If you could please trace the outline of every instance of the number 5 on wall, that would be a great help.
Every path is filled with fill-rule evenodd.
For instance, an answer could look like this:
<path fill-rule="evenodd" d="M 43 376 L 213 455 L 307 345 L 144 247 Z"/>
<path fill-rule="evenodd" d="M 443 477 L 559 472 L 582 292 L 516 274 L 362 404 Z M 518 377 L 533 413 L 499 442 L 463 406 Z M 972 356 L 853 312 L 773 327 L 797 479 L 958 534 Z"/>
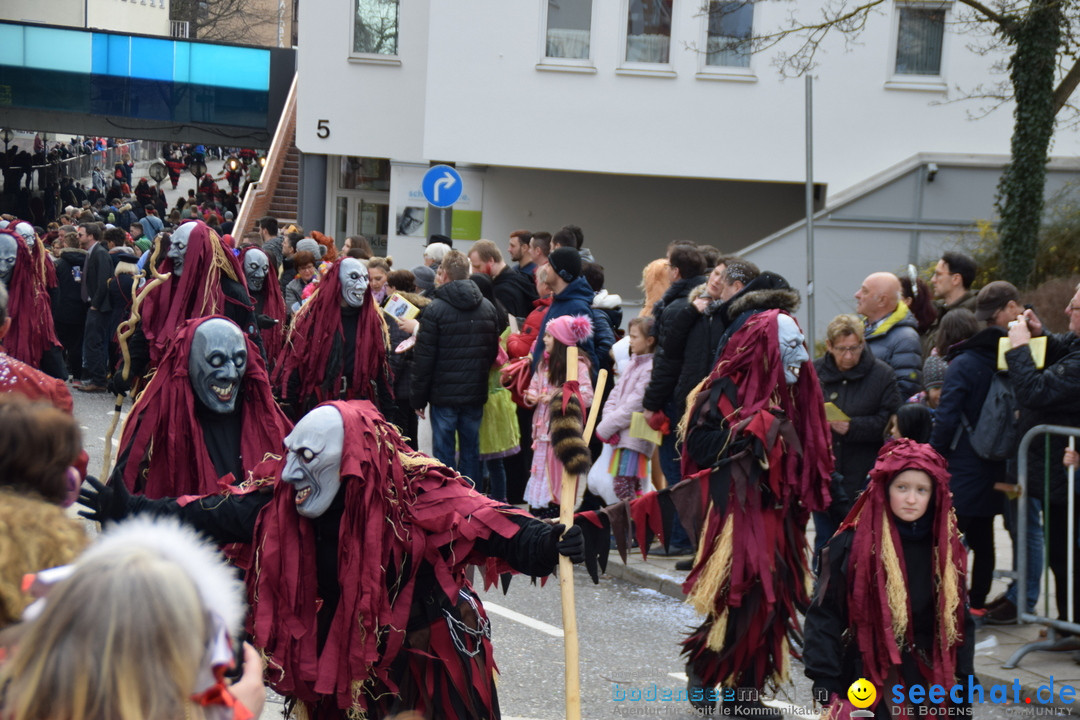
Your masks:
<path fill-rule="evenodd" d="M 317 127 L 317 136 L 322 139 L 328 138 L 330 134 L 329 123 L 329 119 L 319 119 Z"/>

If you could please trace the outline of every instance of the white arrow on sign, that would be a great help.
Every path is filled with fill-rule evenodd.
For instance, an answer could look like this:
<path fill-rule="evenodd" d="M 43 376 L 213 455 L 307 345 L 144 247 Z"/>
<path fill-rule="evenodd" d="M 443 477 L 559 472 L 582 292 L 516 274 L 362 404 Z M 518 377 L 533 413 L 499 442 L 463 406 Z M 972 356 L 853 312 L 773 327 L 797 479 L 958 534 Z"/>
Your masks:
<path fill-rule="evenodd" d="M 433 185 L 433 190 L 434 200 L 436 204 L 440 202 L 440 190 L 443 188 L 450 189 L 456 184 L 457 179 L 448 171 L 444 173 L 443 177 L 435 181 Z"/>

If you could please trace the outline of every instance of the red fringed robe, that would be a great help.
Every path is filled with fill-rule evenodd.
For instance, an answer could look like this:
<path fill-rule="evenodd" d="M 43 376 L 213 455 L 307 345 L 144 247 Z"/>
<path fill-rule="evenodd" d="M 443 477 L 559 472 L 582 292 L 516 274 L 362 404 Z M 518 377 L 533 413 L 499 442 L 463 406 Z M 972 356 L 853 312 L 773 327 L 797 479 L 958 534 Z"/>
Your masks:
<path fill-rule="evenodd" d="M 815 605 L 829 592 L 829 582 L 843 582 L 848 622 L 861 662 L 861 675 L 880 691 L 872 709 L 879 709 L 886 695 L 880 688 L 904 682 L 899 670 L 905 651 L 914 645 L 912 610 L 909 596 L 905 609 L 908 620 L 903 646 L 899 646 L 892 630 L 893 615 L 887 598 L 886 575 L 882 560 L 882 547 L 886 532 L 891 538 L 904 578 L 904 587 L 910 586 L 901 539 L 889 502 L 888 489 L 895 476 L 904 470 L 913 469 L 928 473 L 933 483 L 931 535 L 932 541 L 932 594 L 935 613 L 933 644 L 925 663 L 915 662 L 924 686 L 939 685 L 948 688 L 958 681 L 958 650 L 968 632 L 975 629 L 967 623 L 966 565 L 967 557 L 953 512 L 947 462 L 928 445 L 919 444 L 907 438 L 886 443 L 880 452 L 867 486 L 837 531 L 837 539 L 844 532 L 853 532 L 847 563 L 847 578 L 822 576 Z M 826 716 L 835 720 L 849 717 L 854 708 L 844 695 L 832 700 Z M 943 619 L 948 611 L 944 588 L 947 583 L 953 586 L 955 606 L 950 612 L 952 623 L 959 636 L 950 641 Z M 833 563 L 825 554 L 822 564 Z"/>
<path fill-rule="evenodd" d="M 260 332 L 267 361 L 268 369 L 272 372 L 284 344 L 287 315 L 281 290 L 278 282 L 273 258 L 267 254 L 270 264 L 270 269 L 262 290 L 257 293 L 249 288 L 248 292 L 257 308 L 261 306 L 261 313 L 279 322 L 274 327 L 261 329 Z M 242 268 L 245 255 L 253 249 L 258 249 L 250 246 L 241 250 L 239 258 Z"/>
<path fill-rule="evenodd" d="M 485 565 L 488 581 L 510 568 L 503 562 L 486 558 L 475 544 L 494 535 L 511 538 L 521 529 L 508 516 L 526 513 L 499 504 L 477 493 L 453 471 L 413 452 L 368 401 L 329 403 L 342 414 L 346 439 L 341 465 L 341 480 L 345 488 L 344 513 L 340 521 L 337 571 L 341 594 L 322 653 L 317 653 L 318 580 L 316 574 L 316 541 L 313 522 L 295 512 L 295 489 L 287 483 L 277 483 L 273 500 L 261 511 L 255 527 L 255 571 L 247 575 L 255 642 L 268 657 L 267 676 L 275 691 L 320 709 L 310 717 L 344 717 L 347 710 L 383 718 L 394 712 L 398 694 L 407 695 L 406 708 L 418 710 L 424 717 L 455 717 L 455 708 L 465 708 L 466 717 L 495 717 L 494 665 L 490 641 L 484 638 L 469 648 L 480 651 L 470 660 L 457 653 L 443 616 L 422 628 L 408 628 L 422 566 L 433 567 L 437 590 L 461 609 L 461 590 L 475 598 L 464 573 L 468 564 Z M 477 600 L 476 617 L 487 620 Z"/>
<path fill-rule="evenodd" d="M 691 665 L 707 686 L 725 684 L 760 688 L 784 666 L 788 635 L 798 642 L 801 633 L 798 617 L 808 603 L 805 527 L 810 511 L 824 510 L 829 504 L 829 480 L 833 465 L 823 398 L 812 363 L 804 362 L 795 385 L 786 384 L 777 338 L 777 317 L 781 311 L 774 309 L 756 313 L 730 338 L 695 403 L 687 439 L 696 431 L 700 415 L 712 411 L 730 431 L 729 446 L 715 451 L 733 462 L 725 509 L 710 503 L 695 565 L 683 586 L 689 595 L 705 571 L 726 522 L 733 522 L 730 576 L 724 581 L 711 605 L 709 617 L 682 645 Z M 717 617 L 727 612 L 725 637 L 719 650 L 707 648 L 707 639 Z M 688 477 L 700 470 L 684 451 L 683 475 Z M 719 397 L 716 408 L 703 407 L 710 397 Z"/>
<path fill-rule="evenodd" d="M 190 221 L 197 225 L 190 234 L 181 277 L 173 277 L 154 288 L 140 303 L 141 328 L 149 346 L 150 368 L 157 367 L 172 336 L 185 320 L 224 314 L 226 303 L 237 302 L 224 295 L 221 278 L 223 273 L 246 287 L 246 282 L 239 259 L 203 221 Z M 162 266 L 162 273 L 172 272 L 173 261 L 167 257 Z"/>
<path fill-rule="evenodd" d="M 16 242 L 17 247 L 16 262 L 8 283 L 8 314 L 12 321 L 10 329 L 2 343 L 8 354 L 34 368 L 38 368 L 44 354 L 59 344 L 55 331 L 48 290 L 47 279 L 35 265 L 31 254 L 22 238 L 9 229 L 0 230 L 12 237 Z M 52 276 L 55 283 L 55 269 Z"/>
<path fill-rule="evenodd" d="M 329 374 L 334 342 L 343 342 L 341 285 L 339 275 L 340 259 L 328 268 L 313 294 L 295 316 L 274 373 L 274 386 L 280 398 L 287 398 L 296 404 L 293 415 L 297 418 L 314 405 L 328 400 L 377 399 L 373 383 L 385 383 L 386 387 L 391 387 L 387 354 L 387 338 L 380 311 L 372 297 L 370 287 L 366 290 L 357 325 L 356 342 L 352 348 L 342 348 L 343 352 L 353 354 L 353 369 L 346 395 L 341 394 L 342 374 Z M 290 387 L 295 372 L 300 381 L 294 397 Z"/>
<path fill-rule="evenodd" d="M 157 370 L 144 391 L 138 397 L 125 423 L 120 443 L 120 455 L 129 450 L 122 478 L 128 490 L 153 498 L 221 493 L 218 474 L 207 450 L 195 409 L 196 400 L 189 377 L 188 362 L 195 329 L 209 318 L 198 318 L 184 323 L 176 334 Z M 269 454 L 282 454 L 284 438 L 293 426 L 273 400 L 265 367 L 256 346 L 245 336 L 248 354 L 247 368 L 241 384 L 239 401 L 242 415 L 241 451 L 246 475 Z M 150 456 L 144 479 L 139 471 L 148 452 Z M 239 483 L 248 478 L 235 478 L 232 482 Z"/>

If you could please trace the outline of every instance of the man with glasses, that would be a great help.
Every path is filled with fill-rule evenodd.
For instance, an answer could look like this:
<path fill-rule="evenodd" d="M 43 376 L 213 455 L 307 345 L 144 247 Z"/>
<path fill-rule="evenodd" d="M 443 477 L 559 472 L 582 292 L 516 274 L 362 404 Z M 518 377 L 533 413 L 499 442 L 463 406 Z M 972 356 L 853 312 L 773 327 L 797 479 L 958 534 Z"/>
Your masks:
<path fill-rule="evenodd" d="M 893 368 L 897 384 L 902 397 L 909 397 L 921 390 L 922 347 L 917 330 L 917 322 L 905 303 L 902 302 L 900 281 L 893 273 L 879 272 L 868 276 L 855 294 L 856 311 L 865 317 L 865 332 L 866 344 L 875 357 Z"/>
<path fill-rule="evenodd" d="M 1064 311 L 1069 320 L 1068 333 L 1048 334 L 1045 362 L 1042 368 L 1037 367 L 1029 345 L 1031 337 L 1045 334 L 1043 324 L 1031 309 L 1008 319 L 1018 321 L 1009 328 L 1008 335 L 1012 348 L 1005 355 L 1010 379 L 1021 410 L 1021 432 L 1039 424 L 1080 426 L 1080 285 Z M 1050 436 L 1050 454 L 1044 453 L 1044 442 L 1032 442 L 1029 448 L 1028 471 L 1030 497 L 1043 500 L 1048 538 L 1049 565 L 1054 575 L 1057 605 L 1060 618 L 1065 619 L 1068 605 L 1068 572 L 1072 571 L 1074 588 L 1074 619 L 1080 618 L 1080 572 L 1075 565 L 1068 567 L 1068 520 L 1067 511 L 1070 488 L 1062 459 L 1067 442 L 1063 436 Z M 1058 642 L 1063 646 L 1054 649 L 1079 649 L 1080 645 L 1075 636 L 1069 636 Z M 1049 494 L 1043 497 L 1044 468 L 1049 474 Z"/>
<path fill-rule="evenodd" d="M 976 311 L 976 293 L 971 288 L 977 272 L 977 266 L 974 260 L 968 256 L 957 252 L 945 252 L 937 264 L 931 280 L 937 317 L 927 334 L 925 347 L 927 352 L 936 345 L 936 336 L 943 317 L 952 310 L 960 308 Z"/>

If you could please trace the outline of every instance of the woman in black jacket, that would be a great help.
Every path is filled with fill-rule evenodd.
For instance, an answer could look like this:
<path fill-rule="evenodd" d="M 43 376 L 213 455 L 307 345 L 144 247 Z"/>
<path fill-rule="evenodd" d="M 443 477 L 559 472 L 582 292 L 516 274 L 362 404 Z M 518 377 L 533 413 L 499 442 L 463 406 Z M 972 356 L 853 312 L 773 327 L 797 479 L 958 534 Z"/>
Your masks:
<path fill-rule="evenodd" d="M 998 341 L 1005 334 L 999 327 L 987 327 L 968 339 L 953 346 L 947 357 L 948 363 L 941 398 L 936 413 L 931 445 L 948 460 L 950 484 L 960 532 L 964 534 L 968 546 L 974 554 L 971 575 L 970 606 L 977 611 L 984 608 L 993 577 L 995 559 L 993 519 L 1003 508 L 1003 496 L 994 489 L 994 483 L 1005 481 L 1005 461 L 995 462 L 982 459 L 975 452 L 970 444 L 969 430 L 976 426 L 996 368 Z M 956 310 L 949 315 L 968 311 Z"/>
<path fill-rule="evenodd" d="M 863 323 L 854 315 L 839 315 L 831 321 L 827 329 L 826 354 L 814 362 L 825 401 L 833 404 L 848 416 L 848 420 L 830 422 L 835 466 L 847 500 L 841 501 L 827 513 L 815 513 L 815 552 L 819 551 L 833 534 L 855 498 L 865 486 L 867 476 L 883 443 L 888 420 L 902 402 L 892 368 L 883 362 L 875 359 L 865 345 Z"/>

